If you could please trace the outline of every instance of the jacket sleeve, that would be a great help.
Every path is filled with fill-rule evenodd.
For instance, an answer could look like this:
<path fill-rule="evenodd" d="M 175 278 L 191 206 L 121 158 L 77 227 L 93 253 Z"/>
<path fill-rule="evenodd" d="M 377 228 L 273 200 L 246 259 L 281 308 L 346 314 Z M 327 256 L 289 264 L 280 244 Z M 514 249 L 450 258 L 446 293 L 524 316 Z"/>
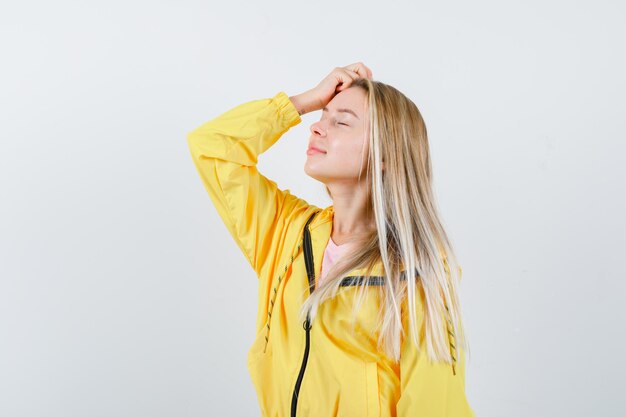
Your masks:
<path fill-rule="evenodd" d="M 291 194 L 289 190 L 279 189 L 276 183 L 260 173 L 256 166 L 258 156 L 270 147 L 291 127 L 301 122 L 300 115 L 286 93 L 281 91 L 271 98 L 258 99 L 241 104 L 223 113 L 188 133 L 187 139 L 194 163 L 203 183 L 223 222 L 258 276 L 268 263 L 284 229 L 289 222 L 290 215 L 302 208 L 306 209 L 309 205 L 306 201 Z"/>
<path fill-rule="evenodd" d="M 396 408 L 398 417 L 477 417 L 468 402 L 465 391 L 465 351 L 460 347 L 451 346 L 456 360 L 454 367 L 450 364 L 440 362 L 434 363 L 429 360 L 424 343 L 423 318 L 418 314 L 418 329 L 422 329 L 420 333 L 421 349 L 419 353 L 409 332 L 409 325 L 408 314 L 403 314 L 403 324 L 405 335 L 401 348 L 400 369 L 401 392 Z M 409 305 L 405 299 L 404 308 Z"/>

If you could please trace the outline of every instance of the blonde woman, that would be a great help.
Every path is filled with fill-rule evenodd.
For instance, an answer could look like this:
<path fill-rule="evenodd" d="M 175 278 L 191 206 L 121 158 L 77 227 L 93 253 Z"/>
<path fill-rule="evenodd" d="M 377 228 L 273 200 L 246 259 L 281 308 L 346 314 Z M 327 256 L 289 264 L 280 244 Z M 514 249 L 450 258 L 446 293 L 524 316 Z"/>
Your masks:
<path fill-rule="evenodd" d="M 360 417 L 382 416 L 447 417 L 475 416 L 465 396 L 465 340 L 458 294 L 461 271 L 439 216 L 432 189 L 432 173 L 426 126 L 416 105 L 392 86 L 373 80 L 371 70 L 361 62 L 336 68 L 315 87 L 292 97 L 281 91 L 272 97 L 245 102 L 210 120 L 188 134 L 188 142 L 197 171 L 219 215 L 258 277 L 258 310 L 256 336 L 248 354 L 248 366 L 263 416 Z M 304 172 L 324 184 L 333 204 L 323 209 L 283 189 L 256 169 L 258 156 L 272 146 L 288 129 L 300 123 L 302 114 L 322 110 L 320 119 L 311 126 Z"/>

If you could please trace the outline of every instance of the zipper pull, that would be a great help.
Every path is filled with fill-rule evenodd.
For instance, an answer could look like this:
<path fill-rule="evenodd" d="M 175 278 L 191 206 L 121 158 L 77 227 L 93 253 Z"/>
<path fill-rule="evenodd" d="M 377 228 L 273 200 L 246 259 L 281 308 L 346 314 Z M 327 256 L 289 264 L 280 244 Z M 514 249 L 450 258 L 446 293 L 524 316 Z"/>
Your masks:
<path fill-rule="evenodd" d="M 305 331 L 309 331 L 312 327 L 311 323 L 310 322 L 309 316 L 307 313 L 307 317 L 306 319 L 303 323 L 303 327 Z"/>

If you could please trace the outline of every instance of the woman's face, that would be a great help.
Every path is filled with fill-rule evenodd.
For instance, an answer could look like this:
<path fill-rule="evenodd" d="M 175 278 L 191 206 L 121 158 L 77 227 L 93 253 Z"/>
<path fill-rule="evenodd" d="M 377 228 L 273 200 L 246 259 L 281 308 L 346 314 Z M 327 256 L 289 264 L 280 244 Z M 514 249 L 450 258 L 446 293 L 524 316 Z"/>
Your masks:
<path fill-rule="evenodd" d="M 320 120 L 310 126 L 311 134 L 304 170 L 310 176 L 325 183 L 341 180 L 348 182 L 357 181 L 360 173 L 364 177 L 368 148 L 369 127 L 368 114 L 365 107 L 366 99 L 366 93 L 361 87 L 351 87 L 335 95 L 323 110 Z M 312 152 L 311 147 L 317 148 L 324 152 Z"/>

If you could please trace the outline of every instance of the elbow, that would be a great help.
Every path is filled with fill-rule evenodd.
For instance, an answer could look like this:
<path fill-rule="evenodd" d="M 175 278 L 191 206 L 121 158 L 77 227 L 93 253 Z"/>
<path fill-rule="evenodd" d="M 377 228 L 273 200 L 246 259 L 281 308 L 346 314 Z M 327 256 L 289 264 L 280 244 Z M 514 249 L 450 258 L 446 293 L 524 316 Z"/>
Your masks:
<path fill-rule="evenodd" d="M 196 160 L 200 159 L 202 155 L 202 147 L 200 142 L 200 138 L 196 130 L 187 133 L 187 142 L 192 158 Z"/>

